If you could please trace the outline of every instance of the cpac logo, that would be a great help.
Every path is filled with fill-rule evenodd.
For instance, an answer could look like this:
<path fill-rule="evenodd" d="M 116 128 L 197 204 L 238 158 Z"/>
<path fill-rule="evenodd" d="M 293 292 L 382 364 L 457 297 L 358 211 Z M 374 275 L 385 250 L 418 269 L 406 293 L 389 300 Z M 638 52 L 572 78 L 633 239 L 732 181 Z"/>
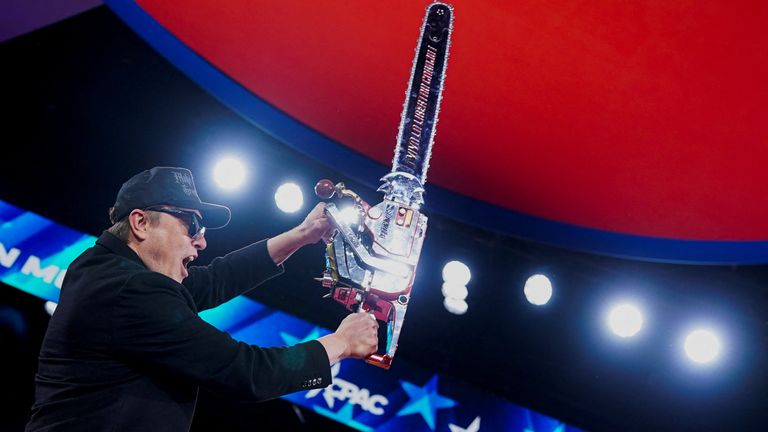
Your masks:
<path fill-rule="evenodd" d="M 340 369 L 340 363 L 336 363 L 331 369 L 332 375 L 332 384 L 324 389 L 316 389 L 308 391 L 305 397 L 310 398 L 315 397 L 318 393 L 323 392 L 323 397 L 330 408 L 333 408 L 336 400 L 343 401 L 348 400 L 351 405 L 358 405 L 364 410 L 375 415 L 382 415 L 384 411 L 383 407 L 388 405 L 389 401 L 385 396 L 376 394 L 370 396 L 370 391 L 364 388 L 360 388 L 356 385 L 343 379 L 337 377 Z"/>

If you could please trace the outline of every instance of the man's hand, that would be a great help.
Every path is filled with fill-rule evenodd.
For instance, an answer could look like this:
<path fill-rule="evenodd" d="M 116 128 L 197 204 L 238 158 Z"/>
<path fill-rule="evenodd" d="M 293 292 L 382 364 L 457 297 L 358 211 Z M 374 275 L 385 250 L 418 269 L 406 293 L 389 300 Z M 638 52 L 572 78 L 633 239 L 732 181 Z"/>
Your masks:
<path fill-rule="evenodd" d="M 320 201 L 312 210 L 298 227 L 304 238 L 306 244 L 316 243 L 321 240 L 327 241 L 333 233 L 334 229 L 333 225 L 325 213 L 325 203 Z"/>
<path fill-rule="evenodd" d="M 324 336 L 317 340 L 325 347 L 328 354 L 330 363 L 333 364 L 342 359 L 347 358 L 353 358 L 362 359 L 376 352 L 378 348 L 378 324 L 373 315 L 365 312 L 349 314 L 340 324 L 335 333 Z"/>
<path fill-rule="evenodd" d="M 267 244 L 268 251 L 274 262 L 278 265 L 282 264 L 293 253 L 300 248 L 306 245 L 318 242 L 322 239 L 327 241 L 333 233 L 334 227 L 325 213 L 325 203 L 319 202 L 306 217 L 303 222 L 296 227 L 277 236 L 268 239 Z"/>

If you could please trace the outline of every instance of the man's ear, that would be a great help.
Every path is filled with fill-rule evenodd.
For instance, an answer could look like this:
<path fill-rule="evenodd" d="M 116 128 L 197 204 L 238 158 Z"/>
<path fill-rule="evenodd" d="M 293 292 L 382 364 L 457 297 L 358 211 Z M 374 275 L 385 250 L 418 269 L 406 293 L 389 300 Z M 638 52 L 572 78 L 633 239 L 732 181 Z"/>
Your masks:
<path fill-rule="evenodd" d="M 130 224 L 132 234 L 137 240 L 142 241 L 147 238 L 147 232 L 149 228 L 150 224 L 149 216 L 144 210 L 133 209 L 127 218 Z"/>

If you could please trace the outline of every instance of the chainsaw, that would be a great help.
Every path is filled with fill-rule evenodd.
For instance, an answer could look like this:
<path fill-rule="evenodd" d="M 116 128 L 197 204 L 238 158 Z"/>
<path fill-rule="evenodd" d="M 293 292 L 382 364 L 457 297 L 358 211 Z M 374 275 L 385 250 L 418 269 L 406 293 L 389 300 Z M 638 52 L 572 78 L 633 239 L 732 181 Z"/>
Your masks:
<path fill-rule="evenodd" d="M 326 245 L 326 264 L 321 281 L 329 296 L 350 310 L 368 312 L 387 325 L 387 341 L 383 353 L 375 353 L 366 358 L 366 362 L 385 369 L 389 369 L 396 351 L 412 290 L 426 231 L 428 218 L 419 210 L 424 203 L 425 184 L 441 101 L 453 22 L 453 8 L 445 3 L 433 3 L 428 7 L 423 22 L 402 114 L 391 172 L 381 178 L 382 184 L 377 191 L 384 194 L 383 201 L 372 206 L 343 184 L 324 179 L 319 181 L 315 187 L 315 193 L 322 199 L 336 199 L 326 204 L 326 213 L 335 228 L 334 234 Z"/>

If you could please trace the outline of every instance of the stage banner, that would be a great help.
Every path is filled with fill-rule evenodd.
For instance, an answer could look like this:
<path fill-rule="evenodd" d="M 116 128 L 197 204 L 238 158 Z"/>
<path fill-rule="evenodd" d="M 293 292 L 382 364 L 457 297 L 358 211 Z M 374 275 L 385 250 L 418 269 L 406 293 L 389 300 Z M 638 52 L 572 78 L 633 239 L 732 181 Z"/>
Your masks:
<path fill-rule="evenodd" d="M 395 368 L 387 371 L 356 360 L 345 360 L 332 367 L 333 383 L 326 388 L 294 393 L 283 398 L 361 431 L 423 431 L 476 432 L 482 430 L 524 432 L 576 432 L 580 430 L 562 422 L 410 363 L 400 358 Z M 51 302 L 57 302 L 61 285 L 68 266 L 78 255 L 95 243 L 97 239 L 0 200 L 0 280 L 6 284 Z M 331 331 L 317 326 L 286 313 L 269 308 L 244 296 L 240 296 L 216 308 L 200 313 L 202 318 L 241 341 L 262 346 L 284 346 L 314 339 Z"/>

